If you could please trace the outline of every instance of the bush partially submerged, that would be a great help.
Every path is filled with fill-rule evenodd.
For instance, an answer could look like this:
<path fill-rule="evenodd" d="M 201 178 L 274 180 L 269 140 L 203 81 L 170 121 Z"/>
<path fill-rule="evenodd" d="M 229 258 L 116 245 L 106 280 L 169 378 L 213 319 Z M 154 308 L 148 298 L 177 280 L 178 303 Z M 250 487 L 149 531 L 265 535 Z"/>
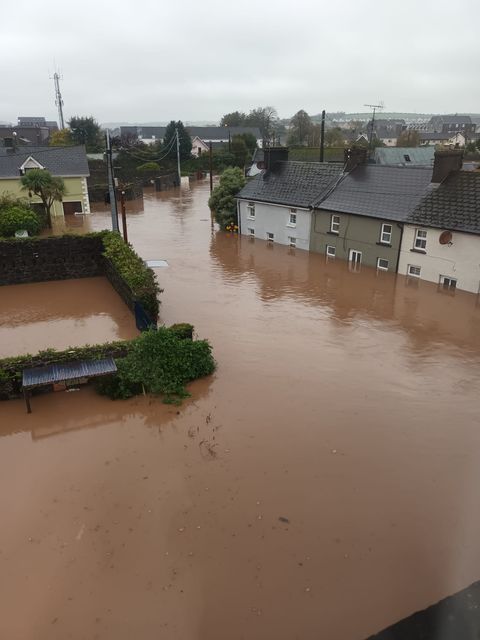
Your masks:
<path fill-rule="evenodd" d="M 127 356 L 117 360 L 118 373 L 106 378 L 99 379 L 96 385 L 98 392 L 113 399 L 128 398 L 144 391 L 153 394 L 162 394 L 167 402 L 175 401 L 188 396 L 184 385 L 193 380 L 211 374 L 216 367 L 209 342 L 202 340 L 195 341 L 181 337 L 173 330 L 162 327 L 155 331 L 145 332 L 132 342 L 132 347 Z"/>
<path fill-rule="evenodd" d="M 216 222 L 224 229 L 230 224 L 238 225 L 236 205 L 236 195 L 242 188 L 245 184 L 245 178 L 242 170 L 237 167 L 226 169 L 223 173 L 218 184 L 213 191 L 208 203 L 214 214 Z"/>
<path fill-rule="evenodd" d="M 0 196 L 0 237 L 13 237 L 16 231 L 23 230 L 28 231 L 29 235 L 37 235 L 44 225 L 44 221 L 41 218 L 34 210 L 30 208 L 29 203 L 25 198 L 19 198 L 7 193 Z"/>

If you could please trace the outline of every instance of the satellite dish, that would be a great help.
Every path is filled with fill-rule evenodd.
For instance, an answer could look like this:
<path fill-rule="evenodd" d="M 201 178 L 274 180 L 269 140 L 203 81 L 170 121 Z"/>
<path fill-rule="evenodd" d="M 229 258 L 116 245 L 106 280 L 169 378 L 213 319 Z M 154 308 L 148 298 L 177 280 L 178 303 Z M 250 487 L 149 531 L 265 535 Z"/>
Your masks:
<path fill-rule="evenodd" d="M 440 236 L 439 239 L 439 243 L 443 245 L 448 244 L 452 242 L 452 233 L 449 231 L 443 231 Z"/>

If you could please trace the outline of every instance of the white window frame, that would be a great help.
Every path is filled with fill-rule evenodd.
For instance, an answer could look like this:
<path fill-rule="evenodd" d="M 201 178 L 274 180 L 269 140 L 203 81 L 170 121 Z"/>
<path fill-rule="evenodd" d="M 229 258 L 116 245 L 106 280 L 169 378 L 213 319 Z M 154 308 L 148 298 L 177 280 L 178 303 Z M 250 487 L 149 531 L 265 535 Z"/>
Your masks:
<path fill-rule="evenodd" d="M 274 242 L 274 233 L 272 232 L 266 232 L 266 238 L 268 242 Z"/>
<path fill-rule="evenodd" d="M 296 248 L 296 244 L 297 238 L 295 237 L 290 237 L 289 235 L 289 246 L 293 248 Z"/>
<path fill-rule="evenodd" d="M 382 244 L 386 244 L 391 245 L 392 236 L 393 232 L 393 225 L 388 223 L 383 223 L 381 226 L 380 243 Z M 391 231 L 386 231 L 384 227 L 389 227 Z"/>
<path fill-rule="evenodd" d="M 377 270 L 384 271 L 388 271 L 389 269 L 389 262 L 387 259 L 378 257 L 377 260 Z M 385 262 L 387 263 L 386 266 L 381 266 L 380 262 Z"/>
<path fill-rule="evenodd" d="M 248 219 L 252 219 L 254 220 L 256 216 L 255 207 L 255 203 L 249 202 L 247 205 L 247 215 Z"/>
<path fill-rule="evenodd" d="M 336 214 L 332 214 L 331 217 L 330 232 L 338 235 L 339 234 L 340 224 L 340 216 Z"/>
<path fill-rule="evenodd" d="M 288 223 L 287 224 L 288 227 L 295 228 L 297 223 L 297 214 L 292 211 L 295 211 L 296 213 L 296 210 L 290 210 Z M 291 219 L 294 218 L 294 221 Z"/>
<path fill-rule="evenodd" d="M 255 233 L 255 229 L 253 228 L 248 228 L 249 236 L 254 237 Z"/>
<path fill-rule="evenodd" d="M 421 276 L 421 266 L 417 265 L 408 264 L 407 267 L 407 275 L 410 277 L 420 278 Z M 417 270 L 418 268 L 418 273 L 412 272 L 412 269 Z"/>
<path fill-rule="evenodd" d="M 358 250 L 354 249 L 350 249 L 349 254 L 349 263 L 354 266 L 358 266 L 361 265 L 362 261 L 362 252 Z M 360 260 L 353 260 L 353 254 L 359 255 L 360 256 Z"/>
<path fill-rule="evenodd" d="M 426 252 L 427 240 L 427 232 L 425 229 L 421 229 L 417 228 L 415 231 L 414 245 L 414 249 Z"/>
<path fill-rule="evenodd" d="M 336 256 L 336 247 L 332 245 L 327 245 L 326 248 L 326 256 L 330 258 L 335 258 Z M 333 254 L 332 252 L 333 249 Z"/>
<path fill-rule="evenodd" d="M 457 285 L 458 279 L 450 276 L 440 275 L 440 281 L 439 283 L 442 288 L 449 291 L 455 291 L 457 287 Z M 445 284 L 447 280 L 449 284 Z M 452 283 L 454 283 L 454 286 L 452 286 Z"/>

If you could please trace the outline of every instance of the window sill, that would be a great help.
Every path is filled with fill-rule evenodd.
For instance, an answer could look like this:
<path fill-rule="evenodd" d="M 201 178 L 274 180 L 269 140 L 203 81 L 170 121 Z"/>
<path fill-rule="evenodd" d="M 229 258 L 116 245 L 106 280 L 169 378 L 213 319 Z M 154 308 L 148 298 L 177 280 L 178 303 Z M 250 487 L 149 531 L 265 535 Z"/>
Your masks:
<path fill-rule="evenodd" d="M 327 234 L 333 235 L 335 236 L 339 236 L 339 232 L 331 231 L 332 230 L 328 231 L 327 230 Z"/>
<path fill-rule="evenodd" d="M 289 228 L 296 228 L 296 224 L 287 223 L 286 227 L 287 226 Z"/>
<path fill-rule="evenodd" d="M 425 254 L 427 253 L 426 250 L 415 248 L 411 248 L 410 251 L 416 253 Z"/>
<path fill-rule="evenodd" d="M 247 219 L 250 220 L 255 221 L 255 217 L 249 216 L 247 216 Z"/>
<path fill-rule="evenodd" d="M 381 242 L 377 242 L 376 245 L 381 246 L 387 247 L 388 248 L 392 248 L 392 244 L 388 243 Z"/>

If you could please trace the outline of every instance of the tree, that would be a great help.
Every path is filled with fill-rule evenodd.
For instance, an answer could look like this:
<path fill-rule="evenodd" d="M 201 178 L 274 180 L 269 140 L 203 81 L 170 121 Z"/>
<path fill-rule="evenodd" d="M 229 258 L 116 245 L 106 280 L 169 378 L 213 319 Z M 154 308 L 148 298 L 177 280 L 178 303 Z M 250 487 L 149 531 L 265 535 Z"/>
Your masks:
<path fill-rule="evenodd" d="M 98 152 L 103 150 L 104 144 L 103 136 L 99 125 L 95 119 L 92 116 L 88 117 L 73 116 L 68 123 L 71 130 L 71 136 L 74 144 L 85 144 L 87 152 Z"/>
<path fill-rule="evenodd" d="M 208 202 L 210 208 L 214 213 L 216 222 L 223 228 L 231 224 L 238 225 L 235 196 L 245 184 L 246 181 L 242 170 L 237 167 L 226 168 L 223 173 L 218 184 L 213 191 Z"/>
<path fill-rule="evenodd" d="M 51 133 L 49 141 L 49 146 L 71 146 L 75 143 L 72 138 L 72 134 L 70 129 L 65 128 L 65 129 L 58 130 Z"/>
<path fill-rule="evenodd" d="M 52 176 L 50 172 L 44 169 L 31 169 L 21 178 L 22 188 L 38 196 L 41 200 L 44 207 L 48 226 L 52 228 L 51 213 L 51 209 L 55 201 L 61 202 L 66 192 L 66 188 L 62 178 Z"/>
<path fill-rule="evenodd" d="M 245 125 L 257 127 L 260 129 L 264 140 L 268 143 L 272 138 L 278 118 L 277 110 L 271 106 L 267 106 L 265 107 L 259 107 L 250 111 L 250 112 L 245 119 Z"/>
<path fill-rule="evenodd" d="M 16 231 L 21 230 L 26 230 L 31 235 L 36 235 L 45 223 L 43 216 L 39 216 L 31 207 L 28 199 L 16 197 L 8 192 L 0 195 L 0 236 L 7 237 L 14 236 Z"/>
<path fill-rule="evenodd" d="M 240 134 L 237 134 L 236 138 L 237 137 L 243 139 L 250 154 L 254 154 L 253 153 L 257 147 L 257 140 L 255 136 L 251 133 L 244 133 Z"/>
<path fill-rule="evenodd" d="M 136 167 L 136 171 L 146 180 L 150 180 L 159 175 L 161 168 L 157 162 L 151 161 L 150 162 L 146 162 Z"/>
<path fill-rule="evenodd" d="M 325 131 L 325 145 L 332 147 L 344 147 L 344 135 L 342 131 L 339 127 L 333 127 Z"/>
<path fill-rule="evenodd" d="M 418 147 L 420 144 L 420 135 L 418 131 L 411 129 L 413 130 L 405 130 L 398 136 L 397 141 L 397 147 Z"/>
<path fill-rule="evenodd" d="M 220 122 L 220 126 L 225 126 L 230 127 L 241 126 L 245 124 L 246 114 L 238 111 L 233 112 L 225 114 L 222 118 Z"/>
<path fill-rule="evenodd" d="M 231 142 L 231 151 L 235 158 L 235 163 L 239 168 L 244 168 L 249 155 L 249 151 L 243 138 L 239 136 L 234 136 Z"/>
<path fill-rule="evenodd" d="M 181 121 L 176 122 L 172 120 L 166 127 L 163 145 L 165 150 L 165 148 L 171 147 L 166 157 L 172 158 L 176 157 L 177 150 L 175 138 L 176 134 L 176 130 L 178 130 L 179 139 L 180 157 L 181 160 L 185 160 L 190 159 L 192 146 L 191 138 Z"/>
<path fill-rule="evenodd" d="M 307 145 L 312 132 L 312 122 L 310 117 L 307 112 L 303 110 L 299 110 L 292 118 L 290 122 L 290 130 L 288 138 L 288 144 Z"/>

